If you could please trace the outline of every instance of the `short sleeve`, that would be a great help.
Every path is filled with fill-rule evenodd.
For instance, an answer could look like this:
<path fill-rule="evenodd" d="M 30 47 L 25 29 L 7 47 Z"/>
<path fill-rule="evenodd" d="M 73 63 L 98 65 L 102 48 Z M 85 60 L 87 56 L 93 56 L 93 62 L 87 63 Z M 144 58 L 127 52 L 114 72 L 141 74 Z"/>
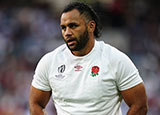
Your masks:
<path fill-rule="evenodd" d="M 49 62 L 49 57 L 50 56 L 46 55 L 44 56 L 43 56 L 41 60 L 39 62 L 36 68 L 35 73 L 33 77 L 32 84 L 32 86 L 38 89 L 45 91 L 50 91 L 51 89 L 50 84 L 49 86 L 48 76 Z"/>
<path fill-rule="evenodd" d="M 120 91 L 125 90 L 131 88 L 143 82 L 143 81 L 139 74 L 138 70 L 131 60 L 127 55 L 120 51 L 116 50 L 114 53 L 113 58 L 112 62 L 113 61 L 112 65 L 115 75 L 116 83 L 119 91 L 120 89 Z"/>

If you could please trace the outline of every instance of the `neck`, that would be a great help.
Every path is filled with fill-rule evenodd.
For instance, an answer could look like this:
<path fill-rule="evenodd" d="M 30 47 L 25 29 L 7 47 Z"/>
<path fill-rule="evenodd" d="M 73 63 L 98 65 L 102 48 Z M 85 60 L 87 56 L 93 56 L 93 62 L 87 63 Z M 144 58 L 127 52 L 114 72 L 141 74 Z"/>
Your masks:
<path fill-rule="evenodd" d="M 93 49 L 95 42 L 94 38 L 93 38 L 91 39 L 90 39 L 86 45 L 82 50 L 78 51 L 72 51 L 72 54 L 76 56 L 82 56 L 86 55 Z"/>

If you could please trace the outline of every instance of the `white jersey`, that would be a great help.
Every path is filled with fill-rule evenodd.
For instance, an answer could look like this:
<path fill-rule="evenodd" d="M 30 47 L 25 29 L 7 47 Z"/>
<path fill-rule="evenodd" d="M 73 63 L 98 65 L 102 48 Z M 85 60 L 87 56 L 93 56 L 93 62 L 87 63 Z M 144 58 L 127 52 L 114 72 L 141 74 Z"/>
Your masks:
<path fill-rule="evenodd" d="M 143 82 L 136 68 L 129 58 L 126 55 L 115 48 L 103 42 L 95 41 L 94 47 L 89 54 L 80 57 L 74 56 L 65 44 L 61 46 L 55 50 L 45 55 L 40 61 L 37 66 L 32 84 L 35 88 L 46 91 L 52 91 L 53 100 L 55 104 L 57 111 L 58 115 L 122 115 L 121 111 L 120 106 L 122 98 L 120 91 L 128 89 L 135 86 L 140 83 Z"/>

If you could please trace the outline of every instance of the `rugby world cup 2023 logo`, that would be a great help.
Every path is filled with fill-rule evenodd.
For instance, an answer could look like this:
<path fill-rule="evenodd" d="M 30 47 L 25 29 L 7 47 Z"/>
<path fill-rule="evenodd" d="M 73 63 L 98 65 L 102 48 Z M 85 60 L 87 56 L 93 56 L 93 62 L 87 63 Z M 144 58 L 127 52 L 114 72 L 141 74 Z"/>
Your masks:
<path fill-rule="evenodd" d="M 65 76 L 61 73 L 64 73 L 66 67 L 64 66 L 66 65 L 60 65 L 62 66 L 58 67 L 58 72 L 59 74 L 54 76 L 57 78 L 63 79 Z"/>
<path fill-rule="evenodd" d="M 58 67 L 58 71 L 59 73 L 63 73 L 65 70 L 65 65 L 60 65 L 62 66 Z"/>

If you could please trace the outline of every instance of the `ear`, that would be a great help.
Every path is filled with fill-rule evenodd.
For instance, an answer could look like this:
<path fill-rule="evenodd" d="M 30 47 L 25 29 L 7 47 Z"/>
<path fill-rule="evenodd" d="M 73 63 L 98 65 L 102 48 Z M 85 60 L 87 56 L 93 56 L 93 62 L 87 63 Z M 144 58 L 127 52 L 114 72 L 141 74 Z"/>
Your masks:
<path fill-rule="evenodd" d="M 95 21 L 91 20 L 90 22 L 89 20 L 88 27 L 88 32 L 94 32 L 96 24 Z"/>

